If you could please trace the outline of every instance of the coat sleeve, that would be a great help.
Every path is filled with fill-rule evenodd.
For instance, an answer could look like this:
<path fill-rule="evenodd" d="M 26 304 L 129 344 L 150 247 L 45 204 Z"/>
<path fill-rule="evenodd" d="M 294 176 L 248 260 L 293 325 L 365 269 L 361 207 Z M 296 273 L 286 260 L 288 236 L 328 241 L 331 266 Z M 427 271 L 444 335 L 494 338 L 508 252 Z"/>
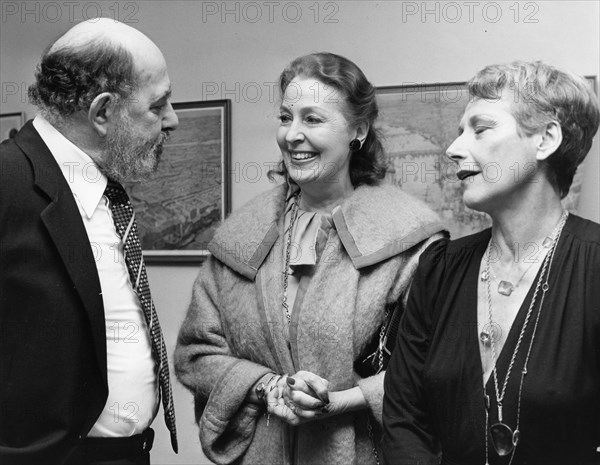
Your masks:
<path fill-rule="evenodd" d="M 398 278 L 396 280 L 396 289 L 391 290 L 392 301 L 401 300 L 402 304 L 400 308 L 402 310 L 407 308 L 407 304 L 409 293 L 415 272 L 419 263 L 419 259 L 422 253 L 432 244 L 445 237 L 444 233 L 438 233 L 404 253 L 404 263 L 399 272 Z M 367 403 L 369 409 L 378 423 L 382 424 L 383 399 L 385 370 L 378 374 L 365 378 L 360 378 L 357 383 L 360 388 Z"/>
<path fill-rule="evenodd" d="M 444 264 L 443 255 L 447 241 L 443 240 L 431 245 L 423 254 L 412 284 L 406 311 L 402 318 L 397 342 L 388 366 L 384 381 L 383 424 L 384 429 L 382 446 L 384 462 L 388 464 L 401 465 L 433 465 L 439 463 L 439 453 L 431 415 L 428 409 L 423 386 L 423 374 L 430 341 L 435 322 L 435 296 L 433 290 L 439 287 L 437 283 L 443 273 Z"/>
<path fill-rule="evenodd" d="M 245 453 L 253 438 L 257 420 L 262 408 L 258 406 L 245 402 L 246 393 L 259 378 L 272 371 L 270 368 L 235 356 L 229 346 L 223 326 L 220 313 L 219 280 L 224 272 L 222 264 L 210 256 L 202 267 L 193 287 L 192 301 L 181 327 L 174 356 L 175 360 L 175 371 L 178 379 L 194 396 L 196 416 L 200 431 L 200 439 L 204 452 L 209 459 L 218 464 L 231 463 Z"/>

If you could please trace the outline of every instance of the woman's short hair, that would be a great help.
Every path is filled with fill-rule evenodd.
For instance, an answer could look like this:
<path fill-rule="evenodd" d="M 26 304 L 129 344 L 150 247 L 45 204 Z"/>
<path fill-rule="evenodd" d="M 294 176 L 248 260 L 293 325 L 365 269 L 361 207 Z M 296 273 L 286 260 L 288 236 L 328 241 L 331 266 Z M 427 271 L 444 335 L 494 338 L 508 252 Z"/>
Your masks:
<path fill-rule="evenodd" d="M 298 76 L 315 79 L 328 86 L 332 86 L 343 95 L 345 102 L 342 110 L 350 125 L 355 126 L 361 123 L 368 123 L 369 129 L 365 140 L 360 150 L 352 152 L 350 162 L 350 178 L 354 187 L 364 184 L 371 185 L 376 185 L 384 178 L 387 170 L 387 162 L 378 132 L 373 126 L 379 112 L 374 87 L 357 65 L 345 57 L 331 53 L 321 52 L 302 56 L 292 61 L 282 72 L 279 79 L 280 94 L 282 99 L 288 86 L 293 79 Z M 282 161 L 276 174 L 286 174 L 286 168 Z"/>
<path fill-rule="evenodd" d="M 567 195 L 577 168 L 585 158 L 590 149 L 600 121 L 598 98 L 584 78 L 556 68 L 540 61 L 530 62 L 516 61 L 509 64 L 491 65 L 484 68 L 468 83 L 470 97 L 490 100 L 501 98 L 503 91 L 510 90 L 513 98 L 512 111 L 521 131 L 529 135 L 539 130 L 552 121 L 556 121 L 560 124 L 563 140 L 556 152 L 546 159 L 549 180 L 560 193 L 561 198 Z"/>
<path fill-rule="evenodd" d="M 119 102 L 126 101 L 137 88 L 133 57 L 125 47 L 108 39 L 97 39 L 83 46 L 64 46 L 54 51 L 52 43 L 45 51 L 35 73 L 36 82 L 29 87 L 28 92 L 30 101 L 39 108 L 44 116 L 58 122 L 81 110 L 87 111 L 96 96 L 104 92 L 116 93 Z"/>

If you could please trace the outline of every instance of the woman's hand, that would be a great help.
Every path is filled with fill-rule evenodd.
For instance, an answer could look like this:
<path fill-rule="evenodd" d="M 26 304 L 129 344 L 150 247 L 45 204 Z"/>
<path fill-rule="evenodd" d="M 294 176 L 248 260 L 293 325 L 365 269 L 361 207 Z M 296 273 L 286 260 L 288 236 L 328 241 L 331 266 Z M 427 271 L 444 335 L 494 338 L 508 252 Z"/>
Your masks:
<path fill-rule="evenodd" d="M 287 375 L 279 376 L 279 377 L 267 387 L 265 400 L 267 408 L 267 415 L 272 415 L 291 425 L 297 425 L 305 421 L 304 419 L 296 414 L 292 408 L 288 405 L 283 396 L 284 391 L 287 384 Z"/>
<path fill-rule="evenodd" d="M 329 417 L 349 412 L 365 409 L 367 408 L 367 402 L 360 388 L 357 386 L 350 389 L 340 391 L 330 392 L 330 402 L 327 407 L 327 413 L 322 417 Z"/>
<path fill-rule="evenodd" d="M 328 401 L 327 381 L 309 372 L 299 372 L 292 377 L 285 375 L 278 377 L 267 385 L 265 399 L 268 415 L 272 414 L 289 424 L 296 425 L 310 421 L 322 415 L 326 403 L 314 396 L 320 396 Z"/>
<path fill-rule="evenodd" d="M 308 371 L 299 371 L 292 377 L 286 377 L 286 385 L 283 390 L 283 396 L 284 404 L 300 419 L 300 423 L 312 420 L 321 416 L 327 412 L 329 401 L 328 381 Z"/>
<path fill-rule="evenodd" d="M 292 377 L 287 377 L 286 386 L 283 393 L 284 403 L 304 422 L 319 419 L 329 418 L 344 413 L 367 408 L 367 403 L 359 387 L 355 387 L 347 390 L 329 392 L 328 387 L 328 381 L 310 372 L 300 371 Z"/>
<path fill-rule="evenodd" d="M 300 371 L 291 377 L 287 377 L 286 383 L 287 385 L 283 395 L 289 400 L 297 402 L 301 406 L 311 409 L 320 408 L 329 403 L 329 393 L 328 389 L 329 383 L 326 379 L 307 371 Z M 320 406 L 315 401 L 315 400 L 320 401 Z"/>
<path fill-rule="evenodd" d="M 310 372 L 304 371 L 299 371 L 292 377 L 285 375 L 280 377 L 267 388 L 266 400 L 268 413 L 273 415 L 292 425 L 297 425 L 319 419 L 329 418 L 340 414 L 366 408 L 367 404 L 360 388 L 356 387 L 347 390 L 331 392 L 328 389 L 328 381 Z"/>

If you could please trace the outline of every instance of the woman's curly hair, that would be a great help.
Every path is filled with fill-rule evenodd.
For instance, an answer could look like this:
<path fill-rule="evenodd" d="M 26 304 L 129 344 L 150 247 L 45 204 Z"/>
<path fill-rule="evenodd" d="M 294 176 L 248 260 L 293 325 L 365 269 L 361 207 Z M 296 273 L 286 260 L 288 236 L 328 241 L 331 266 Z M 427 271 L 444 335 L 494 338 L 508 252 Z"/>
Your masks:
<path fill-rule="evenodd" d="M 119 44 L 106 40 L 97 40 L 80 47 L 64 46 L 57 50 L 52 50 L 52 43 L 45 51 L 35 73 L 36 82 L 28 88 L 29 100 L 40 109 L 44 115 L 56 120 L 62 120 L 79 111 L 87 111 L 96 96 L 104 92 L 112 92 L 118 96 L 118 101 L 126 100 L 137 88 L 135 77 L 134 62 L 131 53 Z"/>
<path fill-rule="evenodd" d="M 379 111 L 374 87 L 355 63 L 342 56 L 326 52 L 321 52 L 298 57 L 289 64 L 282 72 L 279 79 L 279 88 L 282 100 L 289 83 L 297 76 L 316 79 L 326 85 L 334 87 L 344 96 L 345 102 L 344 111 L 346 118 L 351 125 L 356 125 L 364 122 L 369 124 L 368 134 L 360 150 L 353 152 L 350 159 L 350 176 L 352 184 L 355 188 L 361 185 L 377 185 L 385 177 L 387 170 L 387 161 L 379 133 L 374 127 Z M 286 168 L 284 163 L 280 161 L 278 169 L 270 171 L 269 176 L 272 180 L 274 174 L 286 175 Z"/>

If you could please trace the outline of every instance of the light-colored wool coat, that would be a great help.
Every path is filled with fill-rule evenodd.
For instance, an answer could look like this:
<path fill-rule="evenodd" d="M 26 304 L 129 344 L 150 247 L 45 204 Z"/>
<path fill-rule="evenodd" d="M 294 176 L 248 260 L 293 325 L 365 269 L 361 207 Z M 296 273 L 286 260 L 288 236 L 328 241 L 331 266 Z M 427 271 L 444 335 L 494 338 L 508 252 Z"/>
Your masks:
<path fill-rule="evenodd" d="M 201 443 L 207 457 L 218 464 L 370 464 L 375 460 L 367 429 L 368 413 L 375 431 L 375 441 L 379 444 L 384 372 L 362 380 L 353 370 L 353 363 L 382 324 L 385 305 L 405 296 L 420 253 L 429 243 L 442 237 L 443 228 L 437 216 L 423 204 L 391 185 L 361 186 L 332 213 L 335 227 L 330 230 L 324 251 L 312 277 L 301 278 L 292 314 L 289 347 L 286 338 L 287 326 L 282 308 L 283 285 L 282 281 L 284 237 L 282 233 L 287 185 L 283 184 L 258 197 L 232 215 L 218 230 L 209 247 L 212 255 L 202 267 L 194 286 L 192 302 L 181 328 L 175 353 L 176 376 L 194 395 Z M 368 410 L 343 414 L 293 427 L 272 416 L 268 427 L 263 408 L 244 402 L 247 392 L 259 378 L 270 372 L 292 374 L 305 369 L 328 380 L 331 392 L 359 386 L 368 404 Z"/>

